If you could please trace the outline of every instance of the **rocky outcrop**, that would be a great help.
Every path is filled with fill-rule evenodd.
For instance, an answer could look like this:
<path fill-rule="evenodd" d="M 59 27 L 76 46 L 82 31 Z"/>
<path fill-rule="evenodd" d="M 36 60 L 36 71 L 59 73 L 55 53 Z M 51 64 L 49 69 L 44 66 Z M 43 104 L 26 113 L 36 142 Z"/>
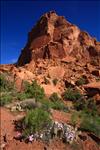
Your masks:
<path fill-rule="evenodd" d="M 63 70 L 65 69 L 60 66 L 55 66 L 57 67 L 50 67 L 48 71 L 49 75 L 51 79 L 63 79 L 65 71 Z"/>
<path fill-rule="evenodd" d="M 90 83 L 86 85 L 84 85 L 84 87 L 87 92 L 87 93 L 90 97 L 94 97 L 94 99 L 95 99 L 97 104 L 100 104 L 100 82 L 92 82 L 94 83 Z"/>
<path fill-rule="evenodd" d="M 50 97 L 50 95 L 54 93 L 58 93 L 58 95 L 61 91 L 58 89 L 59 88 L 52 85 L 47 85 L 43 84 L 40 86 L 42 86 L 44 90 L 46 95 L 49 97 Z"/>
<path fill-rule="evenodd" d="M 90 37 L 88 33 L 81 31 L 80 30 L 78 27 L 70 23 L 62 16 L 58 16 L 55 11 L 50 11 L 42 16 L 35 26 L 32 28 L 31 32 L 29 32 L 28 36 L 28 40 L 26 45 L 24 49 L 22 51 L 17 63 L 18 66 L 21 66 L 31 62 L 33 59 L 34 61 L 38 59 L 38 58 L 47 59 L 62 59 L 70 56 L 76 58 L 79 62 L 79 60 L 84 59 L 84 61 L 90 61 L 92 57 L 95 57 L 95 63 L 96 61 L 98 62 L 99 61 L 100 51 L 100 43 L 95 40 L 94 38 Z"/>
<path fill-rule="evenodd" d="M 45 89 L 49 87 L 47 86 L 52 86 L 52 82 L 55 78 L 56 79 L 61 82 L 58 82 L 60 91 L 62 90 L 63 91 L 66 85 L 65 86 L 65 81 L 70 83 L 74 83 L 82 77 L 85 76 L 85 80 L 89 81 L 86 83 L 94 82 L 98 80 L 99 80 L 100 72 L 100 42 L 97 42 L 96 39 L 92 38 L 87 32 L 82 31 L 76 26 L 68 22 L 64 17 L 60 16 L 57 15 L 55 11 L 50 11 L 42 16 L 35 26 L 32 28 L 31 32 L 29 32 L 28 36 L 28 40 L 26 45 L 24 49 L 23 49 L 19 58 L 17 64 L 3 65 L 0 66 L 0 73 L 9 73 L 13 75 L 14 81 L 16 84 L 17 89 L 22 90 L 24 80 L 31 82 L 33 80 L 37 80 L 39 84 L 45 84 L 44 78 L 48 78 L 49 75 L 51 81 L 51 85 L 46 85 Z M 50 90 L 45 90 L 48 91 Z M 49 93 L 51 92 L 46 92 Z"/>
<path fill-rule="evenodd" d="M 95 89 L 100 90 L 100 82 L 93 82 L 95 83 L 90 83 L 86 85 L 84 85 L 85 90 L 86 89 L 90 89 L 94 88 Z"/>

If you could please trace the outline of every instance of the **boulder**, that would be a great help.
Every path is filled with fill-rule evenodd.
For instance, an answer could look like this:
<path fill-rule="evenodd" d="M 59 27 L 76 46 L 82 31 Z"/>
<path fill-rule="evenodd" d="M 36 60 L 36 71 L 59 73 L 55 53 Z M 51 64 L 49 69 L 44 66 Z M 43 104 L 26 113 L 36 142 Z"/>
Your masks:
<path fill-rule="evenodd" d="M 54 67 L 50 67 L 48 71 L 49 73 L 50 78 L 55 79 L 62 79 L 63 78 L 65 73 L 64 68 L 63 68 L 60 66 L 56 66 Z"/>
<path fill-rule="evenodd" d="M 92 96 L 90 97 L 97 95 L 95 94 L 100 94 L 100 82 L 95 82 L 91 83 L 84 85 L 83 86 L 87 92 L 89 96 Z"/>
<path fill-rule="evenodd" d="M 23 109 L 28 108 L 32 108 L 41 107 L 41 103 L 35 101 L 37 100 L 34 99 L 27 99 L 23 101 L 20 103 L 21 108 Z"/>
<path fill-rule="evenodd" d="M 47 85 L 43 84 L 41 85 L 44 89 L 45 93 L 48 97 L 52 95 L 50 94 L 56 93 L 60 93 L 60 91 L 56 86 L 52 85 Z"/>
<path fill-rule="evenodd" d="M 70 56 L 66 56 L 65 58 L 61 59 L 61 62 L 66 63 L 70 63 L 75 62 L 76 59 L 74 57 Z"/>

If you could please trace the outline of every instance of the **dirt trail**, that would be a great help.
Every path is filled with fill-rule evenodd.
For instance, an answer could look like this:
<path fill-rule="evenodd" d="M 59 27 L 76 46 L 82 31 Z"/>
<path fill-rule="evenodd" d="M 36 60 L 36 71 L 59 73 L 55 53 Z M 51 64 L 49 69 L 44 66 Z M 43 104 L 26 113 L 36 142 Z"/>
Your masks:
<path fill-rule="evenodd" d="M 8 110 L 4 108 L 0 108 L 1 118 L 1 143 L 3 141 L 3 137 L 6 133 L 7 137 L 7 138 L 9 141 L 13 139 L 12 138 L 14 134 L 13 120 L 15 119 L 15 116 L 11 114 Z"/>
<path fill-rule="evenodd" d="M 16 135 L 16 131 L 14 130 L 14 126 L 13 122 L 14 120 L 18 120 L 20 118 L 24 116 L 24 114 L 22 113 L 18 114 L 14 114 L 9 111 L 8 109 L 4 108 L 0 108 L 0 116 L 1 122 L 0 126 L 1 130 L 0 135 L 0 140 L 1 148 L 5 143 L 7 148 L 6 149 L 12 150 L 16 150 L 18 148 L 14 147 L 16 148 L 13 147 L 13 149 L 12 148 L 11 149 L 12 145 L 16 145 L 15 144 L 13 144 L 17 142 L 12 138 Z M 7 142 L 4 142 L 4 137 L 6 134 L 6 138 Z"/>

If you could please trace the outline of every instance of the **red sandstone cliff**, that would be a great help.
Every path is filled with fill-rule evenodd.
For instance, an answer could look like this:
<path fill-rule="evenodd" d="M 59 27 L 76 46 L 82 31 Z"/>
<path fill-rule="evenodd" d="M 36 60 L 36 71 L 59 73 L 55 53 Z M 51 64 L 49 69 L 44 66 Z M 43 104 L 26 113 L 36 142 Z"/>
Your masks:
<path fill-rule="evenodd" d="M 28 36 L 28 40 L 26 45 L 24 49 L 22 51 L 17 63 L 18 66 L 22 66 L 32 61 L 33 60 L 38 60 L 36 59 L 41 58 L 46 59 L 44 58 L 52 59 L 59 58 L 61 59 L 66 57 L 67 56 L 72 56 L 78 60 L 78 61 L 83 59 L 88 62 L 89 61 L 95 57 L 95 61 L 97 61 L 97 63 L 100 63 L 99 56 L 100 58 L 100 42 L 98 42 L 87 33 L 83 31 L 79 31 L 81 30 L 76 26 L 70 23 L 62 16 L 58 16 L 54 11 L 50 11 L 42 16 L 35 26 L 32 28 L 31 32 L 29 32 Z"/>

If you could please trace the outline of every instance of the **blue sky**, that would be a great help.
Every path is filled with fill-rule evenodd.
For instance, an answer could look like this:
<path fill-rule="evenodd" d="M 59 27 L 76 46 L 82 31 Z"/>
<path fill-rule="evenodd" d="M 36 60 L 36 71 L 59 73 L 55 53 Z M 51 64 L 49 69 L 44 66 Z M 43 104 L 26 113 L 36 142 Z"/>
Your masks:
<path fill-rule="evenodd" d="M 65 16 L 67 20 L 74 24 L 76 24 L 79 28 L 88 32 L 91 36 L 96 37 L 99 42 L 100 40 L 100 1 L 98 0 L 83 0 L 85 1 L 79 0 L 68 0 L 57 0 L 46 1 L 30 0 L 4 0 L 2 1 L 1 2 L 1 64 L 4 64 L 16 62 L 21 52 L 21 49 L 25 46 L 27 39 L 27 35 L 33 26 L 39 19 L 42 14 L 51 10 L 56 10 L 56 12 L 60 15 Z"/>

